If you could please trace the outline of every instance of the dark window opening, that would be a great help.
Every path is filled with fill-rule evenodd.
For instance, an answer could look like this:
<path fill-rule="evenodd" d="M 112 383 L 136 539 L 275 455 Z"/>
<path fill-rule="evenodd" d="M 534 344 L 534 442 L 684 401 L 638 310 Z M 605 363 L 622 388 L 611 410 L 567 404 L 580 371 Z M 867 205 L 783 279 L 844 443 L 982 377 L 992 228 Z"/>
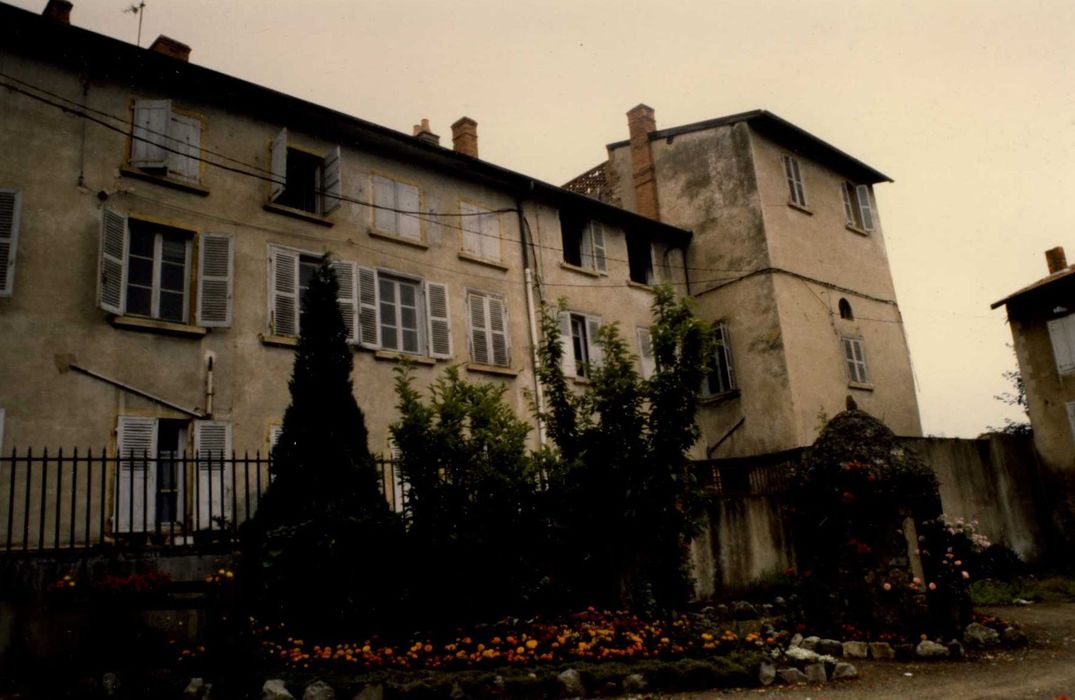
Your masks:
<path fill-rule="evenodd" d="M 629 270 L 630 280 L 637 283 L 649 285 L 654 283 L 652 251 L 650 241 L 646 236 L 637 234 L 628 234 L 627 239 Z"/>
<path fill-rule="evenodd" d="M 284 189 L 275 200 L 277 204 L 313 213 L 318 213 L 318 204 L 319 200 L 318 189 L 320 184 L 323 159 L 317 156 L 296 149 L 288 148 L 287 152 L 286 175 L 286 185 Z"/>
<path fill-rule="evenodd" d="M 179 496 L 182 462 L 186 439 L 187 421 L 162 419 L 158 423 L 157 434 L 156 489 L 156 523 L 161 524 L 181 521 L 178 510 L 180 506 Z"/>
<path fill-rule="evenodd" d="M 736 388 L 735 374 L 732 359 L 728 329 L 725 323 L 718 323 L 714 325 L 713 351 L 708 363 L 708 374 L 703 382 L 702 391 L 702 396 L 715 396 L 732 391 Z"/>
<path fill-rule="evenodd" d="M 582 250 L 584 233 L 586 226 L 586 220 L 561 211 L 560 219 L 563 253 L 563 259 L 565 263 L 582 267 Z"/>
<path fill-rule="evenodd" d="M 584 316 L 572 314 L 570 318 L 570 323 L 572 342 L 572 349 L 574 356 L 577 377 L 588 377 L 590 360 L 588 348 L 591 341 L 588 337 L 586 320 Z"/>
<path fill-rule="evenodd" d="M 838 305 L 840 317 L 847 320 L 853 320 L 854 318 L 853 312 L 851 306 L 847 300 L 843 298 L 841 298 Z"/>

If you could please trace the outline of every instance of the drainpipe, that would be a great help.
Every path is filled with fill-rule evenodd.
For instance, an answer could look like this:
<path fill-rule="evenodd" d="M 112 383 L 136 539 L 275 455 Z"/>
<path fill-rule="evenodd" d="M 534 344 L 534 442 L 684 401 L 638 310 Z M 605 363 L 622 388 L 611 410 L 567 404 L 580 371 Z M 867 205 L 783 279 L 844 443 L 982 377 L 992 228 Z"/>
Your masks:
<path fill-rule="evenodd" d="M 529 331 L 531 343 L 531 364 L 534 381 L 534 389 L 535 403 L 537 414 L 539 446 L 544 447 L 547 439 L 544 421 L 540 417 L 545 411 L 543 389 L 537 372 L 538 362 L 538 347 L 539 337 L 533 291 L 534 274 L 530 266 L 530 259 L 527 246 L 526 222 L 523 212 L 523 203 L 521 199 L 517 199 L 516 204 L 524 273 L 524 281 Z M 533 190 L 533 182 L 531 181 L 529 190 Z"/>
<path fill-rule="evenodd" d="M 215 354 L 211 352 L 207 354 L 207 368 L 206 391 L 206 408 L 205 412 L 207 417 L 212 417 L 213 411 L 214 387 L 213 372 L 214 366 Z"/>

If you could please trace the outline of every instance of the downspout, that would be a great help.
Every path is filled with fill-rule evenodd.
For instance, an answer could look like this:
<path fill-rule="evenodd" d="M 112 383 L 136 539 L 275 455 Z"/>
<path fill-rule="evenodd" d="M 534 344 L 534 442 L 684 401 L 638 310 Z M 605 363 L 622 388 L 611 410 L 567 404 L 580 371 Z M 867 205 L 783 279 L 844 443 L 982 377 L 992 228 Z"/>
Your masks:
<path fill-rule="evenodd" d="M 545 411 L 543 389 L 538 374 L 538 345 L 539 339 L 535 305 L 533 294 L 533 284 L 534 276 L 530 264 L 530 256 L 528 255 L 527 228 L 523 210 L 523 203 L 521 199 L 516 199 L 516 205 L 524 274 L 524 281 L 528 323 L 531 346 L 531 364 L 534 383 L 535 406 L 537 415 L 539 447 L 545 447 L 547 439 L 545 425 L 541 417 Z M 533 181 L 529 188 L 533 190 Z"/>
<path fill-rule="evenodd" d="M 80 187 L 85 187 L 85 165 L 86 137 L 87 119 L 81 119 L 80 149 L 79 158 L 79 172 L 77 185 Z M 81 107 L 84 115 L 87 111 L 89 84 L 89 79 L 83 76 L 82 83 L 82 102 Z"/>
<path fill-rule="evenodd" d="M 211 352 L 207 354 L 207 367 L 206 390 L 205 396 L 206 398 L 206 408 L 205 412 L 207 417 L 211 417 L 213 413 L 214 383 L 213 371 L 214 367 L 215 354 Z"/>

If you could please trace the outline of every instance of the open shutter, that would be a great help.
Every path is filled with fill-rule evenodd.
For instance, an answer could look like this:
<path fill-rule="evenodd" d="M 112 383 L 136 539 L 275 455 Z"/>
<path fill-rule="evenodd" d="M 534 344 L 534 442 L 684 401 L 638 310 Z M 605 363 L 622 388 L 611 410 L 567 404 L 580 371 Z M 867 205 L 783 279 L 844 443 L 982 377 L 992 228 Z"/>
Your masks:
<path fill-rule="evenodd" d="M 377 274 L 375 270 L 370 268 L 358 267 L 358 341 L 361 346 L 371 349 L 376 349 L 380 348 L 379 300 L 378 295 Z"/>
<path fill-rule="evenodd" d="M 273 247 L 271 254 L 270 311 L 272 334 L 280 336 L 298 336 L 299 330 L 298 273 L 299 255 L 294 252 Z"/>
<path fill-rule="evenodd" d="M 379 230 L 393 233 L 397 233 L 396 218 L 395 184 L 393 180 L 377 175 L 373 175 L 373 202 L 376 206 L 373 211 L 374 221 L 374 227 Z"/>
<path fill-rule="evenodd" d="M 586 321 L 588 352 L 590 363 L 592 367 L 600 367 L 603 363 L 603 348 L 597 342 L 599 329 L 602 321 L 600 317 L 592 316 L 587 316 Z"/>
<path fill-rule="evenodd" d="M 482 256 L 482 230 L 481 221 L 482 217 L 477 214 L 481 211 L 475 206 L 461 201 L 460 206 L 461 221 L 463 232 L 463 248 L 465 252 L 478 256 Z"/>
<path fill-rule="evenodd" d="M 167 158 L 169 174 L 195 182 L 200 181 L 200 147 L 201 121 L 195 118 L 183 115 L 172 114 L 169 123 L 169 137 Z"/>
<path fill-rule="evenodd" d="M 855 340 L 852 345 L 855 355 L 859 377 L 859 381 L 863 383 L 869 383 L 869 377 L 868 370 L 864 354 L 864 343 L 860 340 Z"/>
<path fill-rule="evenodd" d="M 155 528 L 157 437 L 157 419 L 151 417 L 119 416 L 117 428 L 117 445 L 118 471 L 116 479 L 115 518 L 115 532 L 142 532 Z"/>
<path fill-rule="evenodd" d="M 725 377 L 727 385 L 724 389 L 729 390 L 734 389 L 737 385 L 735 377 L 734 365 L 731 348 L 729 331 L 727 325 L 722 322 L 716 325 L 714 329 L 715 333 L 714 338 L 716 345 L 716 352 L 720 354 L 721 361 L 726 372 Z"/>
<path fill-rule="evenodd" d="M 168 150 L 164 147 L 173 148 L 169 138 L 169 130 L 171 115 L 171 100 L 139 100 L 135 102 L 132 136 L 131 161 L 132 166 L 144 168 L 164 168 L 168 166 Z"/>
<path fill-rule="evenodd" d="M 125 305 L 126 275 L 126 263 L 129 237 L 127 216 L 106 208 L 102 210 L 102 222 L 100 238 L 98 291 L 98 304 L 102 309 L 118 315 L 123 314 Z"/>
<path fill-rule="evenodd" d="M 356 340 L 357 314 L 358 304 L 357 296 L 358 292 L 355 282 L 356 265 L 352 262 L 338 261 L 330 263 L 336 275 L 339 287 L 337 303 L 347 331 L 349 343 L 354 344 Z"/>
<path fill-rule="evenodd" d="M 342 184 L 341 179 L 341 148 L 337 146 L 324 158 L 322 169 L 322 195 L 321 214 L 329 214 L 341 205 Z"/>
<path fill-rule="evenodd" d="M 845 213 L 845 217 L 847 225 L 854 226 L 856 221 L 855 217 L 854 206 L 851 196 L 851 184 L 846 182 L 841 184 L 841 191 Z"/>
<path fill-rule="evenodd" d="M 575 363 L 575 359 L 571 326 L 571 314 L 565 311 L 559 313 L 560 329 L 561 361 L 561 368 L 562 372 L 565 377 L 573 377 L 577 376 L 577 368 Z"/>
<path fill-rule="evenodd" d="M 229 234 L 206 234 L 201 234 L 199 241 L 198 296 L 197 315 L 196 319 L 197 325 L 204 327 L 230 327 L 232 319 L 233 273 L 234 262 L 233 239 Z"/>
<path fill-rule="evenodd" d="M 653 348 L 651 331 L 647 328 L 637 328 L 637 334 L 639 349 L 639 355 L 640 373 L 643 379 L 649 379 L 655 372 L 656 366 Z"/>
<path fill-rule="evenodd" d="M 271 166 L 270 201 L 274 201 L 284 192 L 286 185 L 288 132 L 285 126 L 271 141 Z"/>
<path fill-rule="evenodd" d="M 471 357 L 473 362 L 481 364 L 490 364 L 490 357 L 488 337 L 489 332 L 486 317 L 486 297 L 481 294 L 471 293 L 468 298 L 470 327 Z"/>
<path fill-rule="evenodd" d="M 1061 318 L 1050 320 L 1047 325 L 1059 375 L 1075 372 L 1075 313 Z"/>
<path fill-rule="evenodd" d="M 427 314 L 429 327 L 429 353 L 432 358 L 452 358 L 451 335 L 449 301 L 447 285 L 439 283 L 426 282 L 426 291 Z"/>
<path fill-rule="evenodd" d="M 203 529 L 221 529 L 235 523 L 231 511 L 233 487 L 231 423 L 219 421 L 194 421 L 194 448 L 196 452 L 198 507 L 195 522 L 197 527 Z"/>
<path fill-rule="evenodd" d="M 420 220 L 417 214 L 419 210 L 419 189 L 415 186 L 397 182 L 395 184 L 397 191 L 397 208 L 401 211 L 398 215 L 399 228 L 398 234 L 403 237 L 415 240 L 421 240 Z"/>
<path fill-rule="evenodd" d="M 20 192 L 13 189 L 0 189 L 0 297 L 13 295 L 14 279 L 20 211 Z"/>
<path fill-rule="evenodd" d="M 873 231 L 874 227 L 873 216 L 869 187 L 865 185 L 858 185 L 856 188 L 856 196 L 861 217 L 862 226 L 865 231 Z"/>
<path fill-rule="evenodd" d="M 492 365 L 508 367 L 510 363 L 510 347 L 507 330 L 507 320 L 506 307 L 501 299 L 493 297 L 488 297 L 488 314 L 492 352 Z"/>
<path fill-rule="evenodd" d="M 592 231 L 594 269 L 602 273 L 607 273 L 607 268 L 604 227 L 604 226 L 597 222 L 591 222 L 590 227 Z"/>

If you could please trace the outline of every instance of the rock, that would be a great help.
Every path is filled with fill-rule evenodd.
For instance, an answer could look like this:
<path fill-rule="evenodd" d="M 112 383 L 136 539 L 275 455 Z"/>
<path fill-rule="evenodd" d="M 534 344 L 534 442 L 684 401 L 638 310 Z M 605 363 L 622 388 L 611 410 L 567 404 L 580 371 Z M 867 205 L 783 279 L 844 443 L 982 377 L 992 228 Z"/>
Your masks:
<path fill-rule="evenodd" d="M 743 620 L 754 619 L 758 617 L 758 612 L 754 605 L 746 601 L 734 601 L 732 605 L 732 617 L 736 620 Z"/>
<path fill-rule="evenodd" d="M 725 620 L 729 619 L 729 607 L 725 604 L 718 604 L 714 609 L 714 614 L 718 620 Z"/>
<path fill-rule="evenodd" d="M 806 649 L 800 646 L 801 647 L 792 647 L 785 651 L 785 657 L 795 662 L 812 663 L 817 662 L 819 657 L 817 653 Z"/>
<path fill-rule="evenodd" d="M 585 697 L 585 689 L 580 675 L 578 671 L 574 669 L 568 669 L 557 675 L 561 690 L 562 697 Z"/>
<path fill-rule="evenodd" d="M 850 663 L 842 662 L 836 664 L 832 676 L 832 680 L 846 680 L 853 679 L 858 677 L 858 672 L 855 666 Z"/>
<path fill-rule="evenodd" d="M 789 647 L 797 647 L 801 646 L 804 639 L 802 634 L 796 632 L 792 637 L 789 643 Z"/>
<path fill-rule="evenodd" d="M 1005 645 L 1012 646 L 1026 646 L 1028 642 L 1026 634 L 1020 629 L 1013 626 L 1009 626 L 1004 629 L 1001 638 Z"/>
<path fill-rule="evenodd" d="M 643 675 L 639 673 L 633 673 L 624 678 L 623 683 L 623 691 L 628 694 L 640 694 L 646 691 L 648 685 Z"/>
<path fill-rule="evenodd" d="M 809 651 L 816 651 L 820 640 L 819 636 L 810 636 L 803 639 L 800 645 L 803 648 Z"/>
<path fill-rule="evenodd" d="M 773 601 L 773 605 L 775 610 L 779 611 L 783 611 L 788 603 L 785 598 L 781 596 L 776 596 Z"/>
<path fill-rule="evenodd" d="M 868 644 L 869 652 L 870 657 L 874 659 L 895 659 L 895 651 L 891 645 L 885 642 L 874 642 Z"/>
<path fill-rule="evenodd" d="M 458 682 L 454 682 L 450 691 L 449 696 L 451 700 L 462 700 L 466 698 L 466 694 L 462 687 Z"/>
<path fill-rule="evenodd" d="M 262 700 L 294 700 L 293 695 L 289 692 L 281 679 L 270 679 L 265 681 L 262 688 Z"/>
<path fill-rule="evenodd" d="M 384 688 L 382 684 L 370 684 L 363 687 L 361 691 L 354 696 L 352 700 L 384 700 Z"/>
<path fill-rule="evenodd" d="M 957 659 L 962 659 L 965 655 L 964 645 L 958 641 L 953 639 L 946 645 L 949 652 L 950 658 Z"/>
<path fill-rule="evenodd" d="M 116 694 L 120 686 L 119 677 L 114 672 L 108 672 L 102 675 L 101 686 L 107 696 L 112 696 Z"/>
<path fill-rule="evenodd" d="M 857 641 L 848 641 L 843 643 L 842 648 L 842 654 L 844 657 L 855 658 L 867 658 L 869 649 L 868 646 L 865 642 Z"/>
<path fill-rule="evenodd" d="M 805 666 L 804 671 L 807 681 L 811 683 L 825 683 L 827 679 L 824 663 L 815 663 Z"/>
<path fill-rule="evenodd" d="M 184 690 L 183 695 L 184 700 L 207 700 L 210 698 L 211 684 L 206 684 L 202 678 L 192 678 Z"/>
<path fill-rule="evenodd" d="M 946 658 L 949 654 L 949 649 L 945 646 L 929 640 L 923 640 L 917 646 L 915 650 L 916 655 L 921 658 Z"/>
<path fill-rule="evenodd" d="M 320 680 L 316 680 L 306 686 L 303 696 L 303 700 L 335 700 L 335 693 L 331 686 Z"/>
<path fill-rule="evenodd" d="M 971 623 L 965 628 L 963 638 L 968 647 L 982 649 L 999 645 L 1000 638 L 998 633 L 994 629 L 978 623 Z"/>
<path fill-rule="evenodd" d="M 759 610 L 760 614 L 764 617 L 770 617 L 773 611 L 773 605 L 766 603 L 759 606 Z"/>
<path fill-rule="evenodd" d="M 808 682 L 808 678 L 803 672 L 796 668 L 780 669 L 777 674 L 783 683 L 788 684 L 795 684 Z"/>
<path fill-rule="evenodd" d="M 914 658 L 915 654 L 915 645 L 908 643 L 904 644 L 897 644 L 894 649 L 896 660 L 909 660 Z"/>
<path fill-rule="evenodd" d="M 759 682 L 761 686 L 768 686 L 772 684 L 776 677 L 776 667 L 771 661 L 763 660 L 759 665 L 757 676 Z"/>
<path fill-rule="evenodd" d="M 816 650 L 819 654 L 837 657 L 843 655 L 843 646 L 841 642 L 831 639 L 821 639 L 818 644 Z"/>
<path fill-rule="evenodd" d="M 1012 602 L 1017 605 L 1027 606 L 1028 605 L 1032 605 L 1033 603 L 1032 601 L 1020 598 L 1015 598 Z"/>

